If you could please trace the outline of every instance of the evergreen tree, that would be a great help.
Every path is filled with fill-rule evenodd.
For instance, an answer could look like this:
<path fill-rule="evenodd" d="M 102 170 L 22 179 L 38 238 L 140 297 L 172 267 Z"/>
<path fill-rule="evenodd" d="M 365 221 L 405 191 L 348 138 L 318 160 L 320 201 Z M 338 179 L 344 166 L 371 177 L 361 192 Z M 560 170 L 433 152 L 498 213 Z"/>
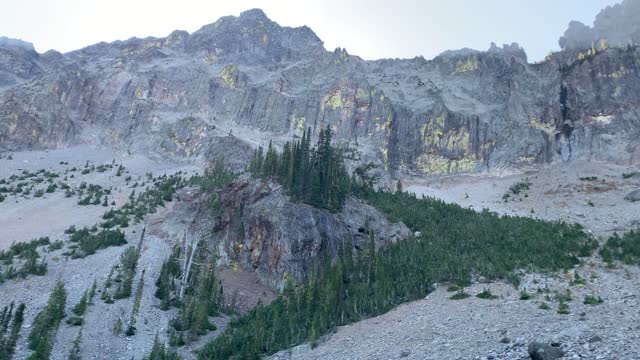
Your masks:
<path fill-rule="evenodd" d="M 36 316 L 28 338 L 29 348 L 34 351 L 29 358 L 30 360 L 41 359 L 48 359 L 52 346 L 51 342 L 62 318 L 64 317 L 64 311 L 67 297 L 67 293 L 64 287 L 64 283 L 58 281 L 55 286 L 44 309 Z"/>
<path fill-rule="evenodd" d="M 0 315 L 0 360 L 10 360 L 13 356 L 24 318 L 25 304 L 20 304 L 14 314 L 14 305 L 12 302 L 9 307 L 5 307 Z"/>
<path fill-rule="evenodd" d="M 270 142 L 265 155 L 261 146 L 256 150 L 249 166 L 249 170 L 255 177 L 274 179 L 281 183 L 291 198 L 320 208 L 325 208 L 334 212 L 340 211 L 351 188 L 350 179 L 344 163 L 344 157 L 341 151 L 332 146 L 332 130 L 328 127 L 320 130 L 316 147 L 311 148 L 311 129 L 303 131 L 301 140 L 285 143 L 282 153 L 278 153 L 272 143 Z"/>

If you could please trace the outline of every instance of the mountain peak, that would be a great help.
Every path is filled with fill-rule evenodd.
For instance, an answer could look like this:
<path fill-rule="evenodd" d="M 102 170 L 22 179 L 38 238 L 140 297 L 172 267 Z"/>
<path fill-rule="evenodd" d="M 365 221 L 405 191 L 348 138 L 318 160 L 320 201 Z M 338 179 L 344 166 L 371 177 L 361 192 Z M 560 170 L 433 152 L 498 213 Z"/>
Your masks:
<path fill-rule="evenodd" d="M 261 19 L 268 20 L 267 16 L 262 9 L 256 8 L 254 8 L 241 12 L 239 17 L 244 18 Z"/>
<path fill-rule="evenodd" d="M 32 43 L 18 39 L 9 38 L 5 36 L 0 36 L 0 47 L 19 47 L 28 50 L 34 50 L 34 47 Z"/>

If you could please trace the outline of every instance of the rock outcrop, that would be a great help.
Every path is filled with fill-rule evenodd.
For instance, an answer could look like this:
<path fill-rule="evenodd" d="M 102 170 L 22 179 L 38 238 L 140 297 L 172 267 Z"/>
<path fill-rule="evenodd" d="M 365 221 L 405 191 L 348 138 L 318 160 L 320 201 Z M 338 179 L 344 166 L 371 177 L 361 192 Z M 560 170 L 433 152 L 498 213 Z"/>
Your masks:
<path fill-rule="evenodd" d="M 597 46 L 601 41 L 610 45 L 617 46 L 626 46 L 640 43 L 640 23 L 638 19 L 640 16 L 640 1 L 636 0 L 625 0 L 620 3 L 612 6 L 608 6 L 599 13 L 595 19 L 593 27 L 589 27 L 578 21 L 571 21 L 565 33 L 559 40 L 559 45 L 564 49 L 583 49 L 588 48 L 595 44 Z"/>
<path fill-rule="evenodd" d="M 265 284 L 274 288 L 282 289 L 288 279 L 296 283 L 303 281 L 314 266 L 321 265 L 323 257 L 336 258 L 341 248 L 357 251 L 365 246 L 367 241 L 366 227 L 374 231 L 376 247 L 383 246 L 409 236 L 410 230 L 402 223 L 392 223 L 378 210 L 355 199 L 347 200 L 342 212 L 336 214 L 304 204 L 291 202 L 277 185 L 259 181 L 237 180 L 219 191 L 214 213 L 214 240 L 217 244 L 221 264 L 236 265 L 251 270 L 255 270 Z M 205 217 L 211 216 L 208 212 Z"/>
<path fill-rule="evenodd" d="M 631 164 L 640 162 L 640 50 L 633 46 L 619 47 L 603 43 L 588 47 L 572 46 L 540 63 L 529 64 L 524 50 L 517 45 L 494 46 L 485 52 L 466 49 L 446 52 L 430 61 L 422 58 L 365 61 L 343 49 L 326 51 L 321 40 L 307 27 L 287 28 L 270 21 L 260 9 L 245 11 L 239 17 L 227 16 L 193 33 L 178 30 L 163 38 L 138 38 L 94 45 L 65 54 L 51 51 L 40 55 L 24 43 L 0 40 L 0 150 L 55 148 L 81 142 L 98 143 L 161 156 L 194 159 L 206 158 L 230 135 L 254 148 L 273 139 L 277 146 L 309 127 L 316 133 L 320 127 L 332 126 L 336 140 L 355 149 L 359 161 L 373 162 L 389 172 L 438 174 L 484 170 L 498 167 L 576 159 L 605 160 Z"/>
<path fill-rule="evenodd" d="M 562 358 L 564 356 L 564 352 L 558 347 L 554 347 L 550 345 L 537 342 L 532 342 L 528 347 L 528 351 L 530 356 L 532 360 L 554 360 Z"/>
<path fill-rule="evenodd" d="M 639 189 L 631 192 L 625 196 L 625 199 L 633 202 L 638 201 L 640 201 L 640 189 Z"/>

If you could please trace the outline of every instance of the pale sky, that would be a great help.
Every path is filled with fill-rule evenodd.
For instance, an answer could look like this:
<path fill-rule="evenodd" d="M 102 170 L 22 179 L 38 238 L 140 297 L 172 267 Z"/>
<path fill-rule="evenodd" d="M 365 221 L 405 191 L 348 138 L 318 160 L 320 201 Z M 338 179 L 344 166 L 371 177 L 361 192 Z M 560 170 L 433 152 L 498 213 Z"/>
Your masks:
<path fill-rule="evenodd" d="M 186 30 L 190 33 L 226 15 L 238 15 L 241 11 L 253 8 L 262 8 L 269 18 L 284 26 L 309 26 L 324 42 L 328 51 L 338 47 L 346 48 L 349 53 L 367 59 L 390 58 L 410 58 L 421 55 L 429 59 L 446 50 L 466 47 L 482 50 L 488 49 L 491 42 L 498 44 L 517 42 L 526 49 L 530 62 L 542 59 L 549 51 L 558 49 L 557 39 L 562 35 L 570 20 L 578 20 L 591 26 L 595 15 L 603 8 L 621 0 L 365 0 L 317 0 L 313 1 L 299 0 L 207 0 L 108 0 L 0 0 L 0 35 L 30 41 L 40 53 L 53 48 L 63 53 L 102 41 L 123 40 L 132 37 L 165 36 L 175 29 Z"/>

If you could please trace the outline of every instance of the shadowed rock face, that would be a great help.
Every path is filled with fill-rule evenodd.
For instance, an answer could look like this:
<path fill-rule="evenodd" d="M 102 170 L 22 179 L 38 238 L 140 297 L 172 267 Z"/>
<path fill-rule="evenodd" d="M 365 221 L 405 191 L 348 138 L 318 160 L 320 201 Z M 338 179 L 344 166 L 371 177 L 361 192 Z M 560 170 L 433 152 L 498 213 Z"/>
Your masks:
<path fill-rule="evenodd" d="M 282 289 L 288 278 L 295 283 L 303 281 L 313 266 L 321 266 L 323 257 L 336 258 L 340 248 L 350 249 L 355 252 L 365 247 L 368 240 L 365 228 L 367 226 L 375 232 L 375 246 L 380 247 L 407 237 L 411 233 L 403 223 L 391 223 L 379 210 L 353 199 L 348 199 L 341 213 L 335 214 L 303 204 L 293 203 L 276 187 L 267 183 L 240 180 L 230 184 L 219 192 L 220 211 L 214 218 L 214 238 L 217 242 L 221 263 L 230 265 L 237 264 L 246 269 L 255 270 L 265 285 Z M 202 218 L 211 219 L 207 213 Z"/>
<path fill-rule="evenodd" d="M 600 41 L 607 43 L 612 46 L 626 46 L 630 44 L 638 44 L 640 41 L 640 21 L 638 21 L 640 14 L 640 1 L 636 0 L 625 0 L 620 3 L 612 6 L 608 6 L 604 9 L 596 16 L 593 27 L 589 27 L 578 21 L 572 21 L 562 37 L 559 40 L 559 45 L 564 49 L 584 49 L 590 47 L 593 43 L 597 46 Z"/>
<path fill-rule="evenodd" d="M 570 49 L 554 55 L 541 64 L 529 64 L 523 50 L 516 44 L 483 52 L 471 50 L 448 51 L 430 61 L 422 59 L 364 61 L 342 49 L 328 52 L 309 27 L 285 28 L 269 20 L 261 10 L 249 10 L 236 17 L 225 17 L 191 34 L 177 30 L 165 38 L 150 38 L 101 43 L 66 54 L 51 51 L 41 55 L 21 44 L 0 41 L 0 150 L 56 148 L 79 142 L 98 143 L 160 156 L 190 159 L 209 158 L 233 136 L 246 150 L 273 139 L 278 145 L 310 126 L 316 134 L 320 127 L 332 126 L 336 140 L 357 149 L 360 161 L 373 161 L 386 171 L 418 174 L 478 171 L 499 167 L 582 158 L 630 163 L 639 163 L 640 51 L 635 48 L 581 49 Z M 238 163 L 246 157 L 238 155 L 233 157 Z"/>

